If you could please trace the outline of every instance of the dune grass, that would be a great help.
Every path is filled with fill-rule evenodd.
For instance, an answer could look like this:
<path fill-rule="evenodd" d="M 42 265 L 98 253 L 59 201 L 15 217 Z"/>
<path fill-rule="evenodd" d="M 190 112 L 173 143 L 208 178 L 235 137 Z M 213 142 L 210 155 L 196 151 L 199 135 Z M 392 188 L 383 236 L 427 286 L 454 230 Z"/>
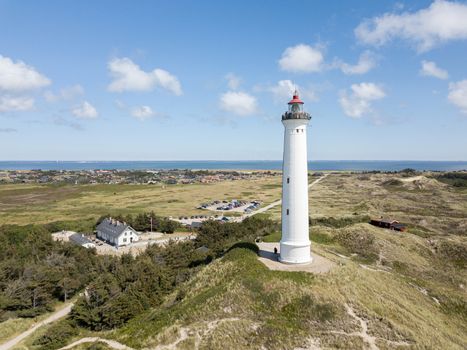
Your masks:
<path fill-rule="evenodd" d="M 368 334 L 375 338 L 381 348 L 394 348 L 393 344 L 403 344 L 420 348 L 438 348 L 461 349 L 467 339 L 465 326 L 458 315 L 448 314 L 430 298 L 416 290 L 404 275 L 374 271 L 361 268 L 357 262 L 349 261 L 327 275 L 315 276 L 306 273 L 271 271 L 258 261 L 254 253 L 244 249 L 234 249 L 223 258 L 207 267 L 169 298 L 162 309 L 153 310 L 131 321 L 126 326 L 108 335 L 135 348 L 151 348 L 161 344 L 172 344 L 187 336 L 177 347 L 181 349 L 190 348 L 196 341 L 201 349 L 233 348 L 238 349 L 258 349 L 264 348 L 287 349 L 306 346 L 313 342 L 318 343 L 325 348 L 361 348 L 365 340 L 348 334 L 359 331 L 359 323 L 346 312 L 345 305 L 349 305 L 368 322 Z"/>

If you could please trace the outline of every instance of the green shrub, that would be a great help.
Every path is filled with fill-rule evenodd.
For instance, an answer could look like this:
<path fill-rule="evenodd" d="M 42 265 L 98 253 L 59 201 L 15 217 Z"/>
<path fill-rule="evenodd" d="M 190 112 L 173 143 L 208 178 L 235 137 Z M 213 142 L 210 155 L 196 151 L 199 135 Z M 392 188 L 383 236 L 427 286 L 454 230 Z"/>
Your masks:
<path fill-rule="evenodd" d="M 443 312 L 447 314 L 452 315 L 460 316 L 463 320 L 467 322 L 467 303 L 465 299 L 462 299 L 457 297 L 441 296 L 439 298 Z"/>
<path fill-rule="evenodd" d="M 239 248 L 247 249 L 252 251 L 257 255 L 259 255 L 259 248 L 255 243 L 249 242 L 240 242 L 236 243 L 229 248 L 228 251 L 230 251 L 234 249 Z"/>
<path fill-rule="evenodd" d="M 409 177 L 414 176 L 419 174 L 419 172 L 412 168 L 406 168 L 404 169 L 399 171 L 399 175 L 400 174 L 404 177 Z"/>
<path fill-rule="evenodd" d="M 387 180 L 382 183 L 384 185 L 382 186 L 395 187 L 402 186 L 403 184 L 403 182 L 401 180 L 397 179 L 390 179 L 388 180 Z"/>
<path fill-rule="evenodd" d="M 96 342 L 84 348 L 87 350 L 106 350 L 113 349 L 111 348 L 105 344 L 101 342 Z"/>
<path fill-rule="evenodd" d="M 370 219 L 370 217 L 366 215 L 362 216 L 356 215 L 354 216 L 349 216 L 340 218 L 328 217 L 313 218 L 309 217 L 309 222 L 310 226 L 317 226 L 317 225 L 334 228 L 341 228 L 349 226 L 358 223 L 368 222 Z"/>
<path fill-rule="evenodd" d="M 218 221 L 207 221 L 198 229 L 198 233 L 195 242 L 198 247 L 205 246 L 213 251 L 216 256 L 221 256 L 234 244 L 240 241 L 245 241 L 254 242 L 256 238 L 268 235 L 272 232 L 277 231 L 279 227 L 278 223 L 269 219 L 265 219 L 255 216 L 246 219 L 240 223 L 222 223 Z"/>
<path fill-rule="evenodd" d="M 467 172 L 449 172 L 443 174 L 436 177 L 437 180 L 455 187 L 462 188 L 467 188 Z"/>
<path fill-rule="evenodd" d="M 325 322 L 330 320 L 334 318 L 335 314 L 335 310 L 332 304 L 328 303 L 322 304 L 316 303 L 309 294 L 295 299 L 291 302 L 283 307 L 282 311 L 286 318 L 291 322 L 295 323 L 297 326 L 302 327 L 306 324 L 307 321 L 314 321 Z"/>
<path fill-rule="evenodd" d="M 395 261 L 392 262 L 392 268 L 398 272 L 400 273 L 404 273 L 408 271 L 409 269 L 409 265 L 403 262 L 395 260 Z"/>
<path fill-rule="evenodd" d="M 411 224 L 410 223 L 407 227 L 407 232 L 410 232 L 408 233 L 413 234 L 423 238 L 428 238 L 434 235 L 430 230 L 422 226 Z"/>
<path fill-rule="evenodd" d="M 79 333 L 78 328 L 72 322 L 67 319 L 58 321 L 51 326 L 44 334 L 36 339 L 33 343 L 33 345 L 39 345 L 41 350 L 53 350 L 58 349 L 66 345 L 69 339 Z"/>
<path fill-rule="evenodd" d="M 315 232 L 310 232 L 310 240 L 316 243 L 325 244 L 330 244 L 334 242 L 334 238 L 329 235 L 325 233 Z"/>
<path fill-rule="evenodd" d="M 51 233 L 58 232 L 63 230 L 67 231 L 86 232 L 93 232 L 94 230 L 95 218 L 90 218 L 88 219 L 77 220 L 69 221 L 55 221 L 44 225 L 45 229 L 46 229 Z"/>
<path fill-rule="evenodd" d="M 439 245 L 437 249 L 438 253 L 444 258 L 451 262 L 455 265 L 461 268 L 465 268 L 467 264 L 467 249 L 466 245 L 460 243 L 449 241 L 442 241 Z"/>
<path fill-rule="evenodd" d="M 371 261 L 377 258 L 377 250 L 374 244 L 374 236 L 368 233 L 362 232 L 344 231 L 339 233 L 336 237 L 336 239 L 340 244 L 351 252 L 359 255 Z"/>
<path fill-rule="evenodd" d="M 283 234 L 279 231 L 277 231 L 275 232 L 270 234 L 262 237 L 262 241 L 265 242 L 279 242 L 281 238 L 281 234 Z"/>

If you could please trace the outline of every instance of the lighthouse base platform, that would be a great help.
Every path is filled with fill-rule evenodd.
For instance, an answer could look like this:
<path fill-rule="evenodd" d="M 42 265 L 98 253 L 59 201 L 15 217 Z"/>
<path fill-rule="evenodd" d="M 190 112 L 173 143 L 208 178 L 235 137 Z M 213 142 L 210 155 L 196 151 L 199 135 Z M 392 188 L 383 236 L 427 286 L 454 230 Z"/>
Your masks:
<path fill-rule="evenodd" d="M 259 254 L 260 255 L 259 260 L 271 270 L 286 271 L 302 271 L 317 274 L 326 273 L 338 265 L 334 262 L 326 258 L 315 253 L 313 253 L 313 260 L 307 263 L 286 263 L 279 261 L 279 254 L 274 254 L 274 247 L 279 251 L 280 249 L 280 243 L 270 243 L 262 242 L 264 243 L 256 243 L 260 249 Z"/>
<path fill-rule="evenodd" d="M 280 244 L 279 255 L 278 260 L 283 263 L 290 264 L 307 264 L 312 262 L 310 250 L 311 241 L 303 242 L 302 244 L 298 244 L 295 242 L 282 242 L 281 240 Z"/>

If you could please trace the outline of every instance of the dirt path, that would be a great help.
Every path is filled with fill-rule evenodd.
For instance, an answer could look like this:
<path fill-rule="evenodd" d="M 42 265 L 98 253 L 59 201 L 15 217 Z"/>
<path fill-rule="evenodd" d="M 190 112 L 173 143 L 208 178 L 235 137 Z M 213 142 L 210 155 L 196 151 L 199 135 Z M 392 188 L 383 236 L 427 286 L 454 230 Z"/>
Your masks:
<path fill-rule="evenodd" d="M 352 307 L 347 304 L 344 304 L 347 314 L 357 321 L 360 325 L 361 330 L 349 333 L 342 331 L 330 331 L 329 333 L 351 336 L 361 337 L 363 341 L 368 346 L 365 348 L 372 350 L 379 350 L 378 346 L 376 345 L 376 341 L 379 340 L 383 341 L 390 345 L 398 346 L 410 346 L 411 344 L 405 341 L 394 341 L 382 338 L 378 338 L 369 334 L 368 331 L 368 321 L 365 319 L 357 315 Z"/>
<path fill-rule="evenodd" d="M 29 336 L 42 326 L 53 322 L 67 315 L 71 310 L 74 304 L 75 303 L 70 303 L 65 306 L 61 309 L 54 313 L 43 321 L 41 321 L 29 329 L 3 344 L 0 345 L 0 350 L 7 350 L 12 348 L 18 344 L 23 340 Z"/>
<path fill-rule="evenodd" d="M 376 345 L 376 337 L 372 336 L 368 333 L 368 322 L 362 318 L 356 315 L 354 311 L 349 305 L 345 304 L 346 311 L 348 314 L 350 316 L 360 323 L 361 331 L 359 332 L 355 332 L 354 334 L 361 337 L 362 338 L 364 342 L 368 344 L 369 349 L 374 350 L 378 350 L 378 347 Z"/>
<path fill-rule="evenodd" d="M 190 337 L 194 337 L 195 341 L 194 349 L 198 349 L 200 341 L 206 336 L 216 329 L 221 323 L 227 322 L 231 322 L 240 321 L 240 319 L 236 317 L 231 318 L 217 319 L 212 321 L 206 322 L 202 322 L 206 325 L 205 329 L 198 330 L 192 329 L 188 327 L 180 327 L 177 339 L 171 343 L 158 345 L 154 350 L 177 350 L 178 345 Z"/>
<path fill-rule="evenodd" d="M 90 343 L 99 342 L 104 343 L 110 347 L 117 350 L 133 350 L 133 349 L 125 345 L 113 340 L 110 340 L 97 337 L 86 337 L 72 343 L 58 350 L 63 350 L 70 349 L 80 344 L 86 343 Z"/>

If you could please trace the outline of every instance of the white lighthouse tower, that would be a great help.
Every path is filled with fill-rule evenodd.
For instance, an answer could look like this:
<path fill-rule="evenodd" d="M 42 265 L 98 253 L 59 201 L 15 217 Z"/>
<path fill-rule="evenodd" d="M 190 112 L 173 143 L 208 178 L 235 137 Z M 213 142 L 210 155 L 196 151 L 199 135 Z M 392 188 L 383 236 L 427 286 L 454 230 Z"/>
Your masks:
<path fill-rule="evenodd" d="M 283 168 L 282 195 L 282 235 L 280 243 L 280 256 L 279 260 L 284 263 L 297 264 L 301 264 L 308 263 L 312 261 L 310 250 L 309 230 L 308 191 L 307 146 L 307 126 L 311 118 L 310 114 L 303 110 L 303 103 L 300 99 L 297 91 L 295 91 L 292 101 L 288 102 L 289 108 L 282 116 L 282 122 L 285 128 L 284 133 Z"/>

